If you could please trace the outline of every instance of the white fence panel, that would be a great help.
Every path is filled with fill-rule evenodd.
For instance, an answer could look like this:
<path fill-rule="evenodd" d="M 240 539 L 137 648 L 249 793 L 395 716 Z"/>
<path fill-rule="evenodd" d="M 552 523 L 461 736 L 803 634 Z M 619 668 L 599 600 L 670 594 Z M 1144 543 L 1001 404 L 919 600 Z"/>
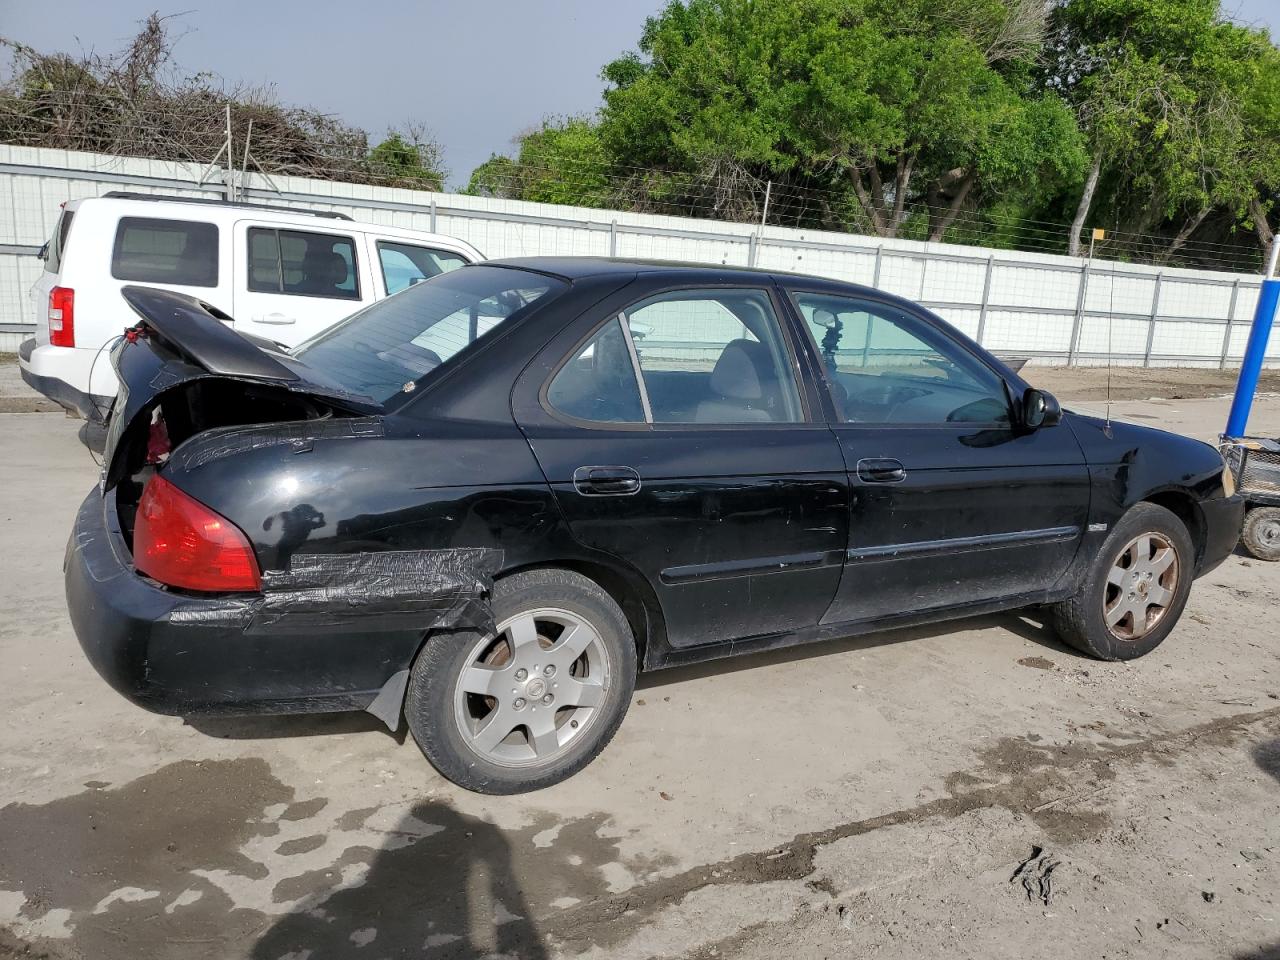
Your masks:
<path fill-rule="evenodd" d="M 595 255 L 693 261 L 815 274 L 872 286 L 922 302 L 994 351 L 1030 357 L 1033 362 L 1096 362 L 1227 365 L 1240 360 L 1257 296 L 1259 278 L 1215 272 L 1095 262 L 1086 270 L 1081 259 L 805 230 L 532 203 L 279 176 L 268 180 L 255 174 L 244 184 L 252 201 L 342 212 L 362 221 L 458 235 L 491 257 Z M 42 268 L 33 255 L 51 233 L 62 202 L 117 190 L 210 198 L 223 196 L 222 171 L 212 171 L 212 182 L 198 183 L 203 169 L 192 164 L 0 145 L 0 350 L 13 351 L 32 331 L 35 318 L 26 294 Z M 1272 365 L 1280 362 L 1280 336 L 1277 332 L 1267 357 Z"/>

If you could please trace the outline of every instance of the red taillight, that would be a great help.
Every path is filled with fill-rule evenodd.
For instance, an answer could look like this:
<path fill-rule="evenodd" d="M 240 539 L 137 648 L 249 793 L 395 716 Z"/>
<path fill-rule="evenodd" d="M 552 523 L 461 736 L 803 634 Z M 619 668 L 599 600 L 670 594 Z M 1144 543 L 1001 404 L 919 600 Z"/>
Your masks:
<path fill-rule="evenodd" d="M 254 553 L 245 535 L 233 524 L 156 474 L 147 483 L 137 509 L 134 531 L 134 562 L 139 571 L 166 585 L 203 592 L 259 591 L 262 584 Z"/>
<path fill-rule="evenodd" d="M 54 346 L 75 347 L 74 326 L 74 289 L 55 286 L 49 294 L 48 323 L 50 344 Z"/>

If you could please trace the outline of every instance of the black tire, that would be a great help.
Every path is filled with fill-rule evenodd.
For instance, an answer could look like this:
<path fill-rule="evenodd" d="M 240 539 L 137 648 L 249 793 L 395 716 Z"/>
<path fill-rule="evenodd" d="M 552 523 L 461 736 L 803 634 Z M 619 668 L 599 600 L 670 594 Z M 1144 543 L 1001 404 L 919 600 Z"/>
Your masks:
<path fill-rule="evenodd" d="M 1253 507 L 1247 511 L 1242 529 L 1241 542 L 1249 553 L 1257 559 L 1267 561 L 1280 561 L 1280 507 Z"/>
<path fill-rule="evenodd" d="M 1135 659 L 1154 650 L 1173 630 L 1185 607 L 1194 575 L 1195 547 L 1185 525 L 1172 511 L 1144 501 L 1130 508 L 1113 528 L 1096 555 L 1076 595 L 1053 606 L 1054 621 L 1060 638 L 1071 646 L 1098 659 L 1111 661 Z M 1104 611 L 1109 599 L 1108 575 L 1125 554 L 1129 545 L 1142 534 L 1155 534 L 1167 541 L 1176 555 L 1177 581 L 1168 588 L 1173 597 L 1146 633 L 1126 640 L 1107 626 Z M 1109 595 L 1115 597 L 1118 586 Z"/>
<path fill-rule="evenodd" d="M 523 613 L 550 608 L 566 611 L 591 626 L 601 642 L 593 649 L 603 664 L 603 692 L 583 728 L 560 753 L 543 762 L 533 758 L 515 766 L 495 761 L 471 746 L 458 715 L 458 699 L 469 696 L 459 691 L 463 671 L 473 665 L 477 646 L 491 639 L 476 631 L 455 631 L 430 637 L 414 663 L 405 701 L 405 715 L 412 735 L 425 756 L 443 776 L 463 788 L 485 794 L 507 795 L 537 790 L 565 780 L 588 765 L 611 740 L 623 720 L 633 692 L 637 668 L 635 640 L 625 615 L 610 595 L 585 576 L 558 568 L 521 572 L 496 582 L 491 601 L 495 623 L 500 625 Z M 531 733 L 527 749 L 534 751 Z M 539 644 L 546 646 L 539 627 Z M 503 645 L 507 657 L 514 652 Z"/>

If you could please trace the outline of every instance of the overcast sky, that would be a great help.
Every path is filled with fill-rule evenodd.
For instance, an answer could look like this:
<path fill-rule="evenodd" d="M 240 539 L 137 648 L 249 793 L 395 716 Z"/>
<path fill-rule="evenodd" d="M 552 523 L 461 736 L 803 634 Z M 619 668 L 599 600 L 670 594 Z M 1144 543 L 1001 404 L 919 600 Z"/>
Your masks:
<path fill-rule="evenodd" d="M 177 61 L 186 71 L 210 70 L 234 81 L 274 84 L 285 101 L 321 109 L 369 131 L 376 138 L 410 118 L 427 123 L 444 147 L 451 183 L 464 186 L 470 171 L 493 152 L 507 152 L 512 137 L 548 116 L 591 112 L 600 102 L 602 64 L 636 45 L 645 17 L 662 8 L 664 0 L 428 0 L 393 4 L 344 0 L 219 0 L 217 5 L 187 0 L 161 13 L 188 11 L 175 22 Z M 0 0 L 0 34 L 43 50 L 94 49 L 101 53 L 119 50 L 133 34 L 136 22 L 157 8 L 158 0 Z M 1224 0 L 1224 8 L 1241 21 L 1268 26 L 1280 36 L 1280 0 Z"/>

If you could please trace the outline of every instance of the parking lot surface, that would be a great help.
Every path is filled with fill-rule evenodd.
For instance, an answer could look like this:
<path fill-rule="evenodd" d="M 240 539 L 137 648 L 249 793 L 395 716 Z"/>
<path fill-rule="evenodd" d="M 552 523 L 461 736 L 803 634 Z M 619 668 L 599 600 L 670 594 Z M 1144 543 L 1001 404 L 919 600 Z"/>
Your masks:
<path fill-rule="evenodd" d="M 464 793 L 437 776 L 412 744 L 363 715 L 185 722 L 144 713 L 109 690 L 81 656 L 64 610 L 61 565 L 69 524 L 98 471 L 74 421 L 55 413 L 0 413 L 0 676 L 0 955 L 94 958 L 565 957 L 1021 957 L 1054 954 L 1119 957 L 1267 957 L 1280 955 L 1280 568 L 1236 555 L 1196 585 L 1181 625 L 1151 657 L 1125 664 L 1096 663 L 1065 648 L 1035 615 L 990 617 L 659 673 L 642 678 L 621 731 L 599 760 L 568 782 L 535 794 L 500 799 Z M 1117 402 L 1115 415 L 1211 440 L 1225 418 L 1225 399 Z M 1252 432 L 1280 435 L 1280 397 L 1259 399 Z"/>

